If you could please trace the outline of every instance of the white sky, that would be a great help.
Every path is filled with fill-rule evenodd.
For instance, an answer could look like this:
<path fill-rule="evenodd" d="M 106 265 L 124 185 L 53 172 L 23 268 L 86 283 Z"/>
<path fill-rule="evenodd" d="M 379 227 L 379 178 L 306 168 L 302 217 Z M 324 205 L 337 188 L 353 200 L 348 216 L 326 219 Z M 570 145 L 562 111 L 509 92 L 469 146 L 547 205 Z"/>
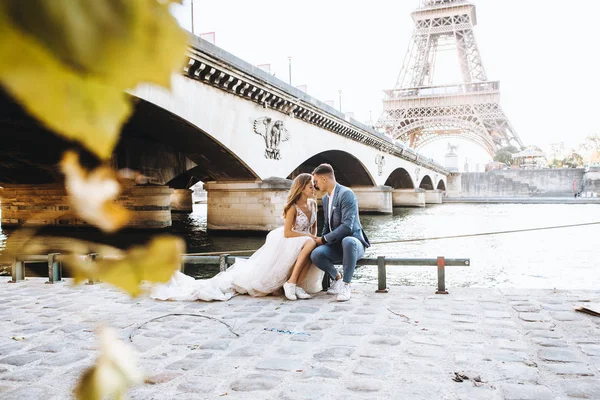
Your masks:
<path fill-rule="evenodd" d="M 221 0 L 217 2 L 194 0 L 194 33 L 216 32 L 216 45 L 253 64 L 271 64 L 271 72 L 284 81 L 288 82 L 288 56 L 292 56 L 292 82 L 293 86 L 306 85 L 309 94 L 323 101 L 334 100 L 338 109 L 338 90 L 342 89 L 342 112 L 354 112 L 356 119 L 367 123 L 371 111 L 375 121 L 382 110 L 382 89 L 393 89 L 409 44 L 413 26 L 410 14 L 419 5 L 417 0 L 375 0 L 356 2 L 337 0 L 304 0 L 298 3 L 276 0 Z M 597 21 L 600 4 L 597 0 L 581 0 L 574 2 L 551 0 L 476 0 L 478 19 L 475 33 L 488 79 L 500 81 L 502 107 L 525 145 L 537 145 L 546 149 L 550 143 L 564 141 L 567 147 L 577 147 L 587 135 L 598 133 L 596 119 L 600 112 L 596 98 L 600 92 L 600 83 L 597 77 L 599 67 Z M 456 56 L 443 53 L 445 65 L 439 57 L 436 66 L 446 81 L 458 70 Z M 185 28 L 190 29 L 190 0 L 184 0 L 183 6 L 174 6 L 174 13 Z M 484 162 L 485 153 L 465 142 L 459 142 L 459 154 Z M 423 149 L 423 153 L 442 161 L 447 146 L 444 140 Z"/>

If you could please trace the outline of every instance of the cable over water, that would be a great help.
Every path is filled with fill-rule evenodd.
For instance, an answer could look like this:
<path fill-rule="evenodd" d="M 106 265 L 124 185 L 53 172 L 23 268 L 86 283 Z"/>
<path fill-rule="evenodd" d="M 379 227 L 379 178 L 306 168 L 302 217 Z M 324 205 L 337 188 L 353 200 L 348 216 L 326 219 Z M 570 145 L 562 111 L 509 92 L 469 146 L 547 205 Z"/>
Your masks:
<path fill-rule="evenodd" d="M 449 239 L 486 236 L 535 231 L 539 231 L 557 229 L 578 227 L 594 225 L 600 225 L 600 221 L 595 222 L 581 223 L 575 224 L 561 225 L 542 227 L 521 229 L 476 233 L 470 234 L 452 235 L 432 237 L 407 239 L 399 239 L 384 241 L 379 241 L 371 242 L 371 246 L 386 244 L 390 244 L 414 242 Z M 189 256 L 215 256 L 225 254 L 231 255 L 252 253 L 257 251 L 256 249 L 254 250 L 246 250 L 211 252 L 186 254 Z"/>

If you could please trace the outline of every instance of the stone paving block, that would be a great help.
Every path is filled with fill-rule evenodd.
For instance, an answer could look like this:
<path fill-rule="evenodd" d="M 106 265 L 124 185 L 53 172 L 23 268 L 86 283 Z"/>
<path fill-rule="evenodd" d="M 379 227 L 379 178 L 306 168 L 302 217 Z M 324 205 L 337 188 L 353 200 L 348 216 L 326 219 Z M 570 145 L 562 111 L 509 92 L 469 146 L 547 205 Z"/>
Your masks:
<path fill-rule="evenodd" d="M 277 377 L 267 375 L 259 374 L 251 374 L 239 379 L 234 381 L 231 385 L 231 389 L 235 391 L 245 392 L 264 391 L 273 389 L 282 383 L 281 379 Z"/>
<path fill-rule="evenodd" d="M 342 373 L 333 369 L 327 367 L 321 366 L 313 367 L 315 366 L 310 366 L 302 372 L 303 373 L 299 376 L 303 379 L 315 378 L 319 378 L 336 379 L 341 377 Z"/>
<path fill-rule="evenodd" d="M 288 315 L 282 318 L 282 322 L 302 322 L 306 321 L 307 317 L 303 315 Z"/>
<path fill-rule="evenodd" d="M 579 314 L 573 310 L 574 311 L 561 311 L 551 312 L 550 314 L 553 319 L 559 321 L 563 322 L 574 321 L 581 321 L 582 319 L 581 315 L 577 315 Z"/>
<path fill-rule="evenodd" d="M 4 356 L 20 350 L 26 346 L 23 342 L 14 342 L 1 346 L 0 347 L 0 356 Z"/>
<path fill-rule="evenodd" d="M 45 368 L 36 368 L 19 369 L 7 374 L 2 375 L 0 378 L 4 380 L 22 382 L 34 382 L 40 378 L 48 375 L 51 371 L 51 369 Z"/>
<path fill-rule="evenodd" d="M 32 386 L 26 385 L 28 386 L 23 386 L 15 390 L 2 395 L 2 400 L 45 400 L 49 399 L 56 394 L 58 394 L 57 390 L 51 387 L 43 385 L 36 385 Z"/>
<path fill-rule="evenodd" d="M 414 357 L 423 358 L 442 358 L 446 352 L 443 347 L 435 346 L 416 345 L 410 347 L 407 351 L 408 354 Z"/>
<path fill-rule="evenodd" d="M 331 395 L 332 389 L 326 385 L 322 384 L 308 383 L 295 383 L 282 391 L 276 399 L 293 400 L 302 400 L 327 399 Z"/>
<path fill-rule="evenodd" d="M 34 354 L 26 354 L 16 355 L 5 357 L 0 360 L 0 364 L 6 364 L 16 366 L 22 366 L 38 360 L 42 357 L 38 354 L 32 353 Z"/>
<path fill-rule="evenodd" d="M 200 349 L 209 350 L 225 350 L 228 348 L 231 341 L 229 340 L 222 340 L 218 339 L 220 340 L 211 340 L 200 345 L 199 347 Z"/>
<path fill-rule="evenodd" d="M 503 384 L 501 386 L 504 397 L 505 400 L 554 400 L 555 396 L 548 387 L 540 385 L 530 385 L 508 384 Z"/>
<path fill-rule="evenodd" d="M 177 386 L 177 390 L 183 393 L 193 393 L 196 397 L 200 393 L 210 393 L 216 388 L 217 384 L 212 379 L 208 379 L 201 377 L 196 380 L 183 382 Z"/>
<path fill-rule="evenodd" d="M 547 363 L 543 364 L 549 371 L 557 375 L 562 375 L 585 376 L 591 376 L 595 375 L 593 371 L 584 363 Z"/>
<path fill-rule="evenodd" d="M 502 363 L 496 364 L 499 374 L 500 379 L 512 383 L 524 383 L 535 384 L 539 383 L 540 376 L 538 368 L 524 363 L 516 362 L 510 362 L 508 363 Z"/>
<path fill-rule="evenodd" d="M 41 365 L 60 367 L 75 363 L 76 363 L 89 357 L 89 353 L 79 352 L 61 352 L 63 353 L 56 354 L 46 359 L 42 360 Z"/>
<path fill-rule="evenodd" d="M 395 347 L 399 346 L 402 342 L 401 340 L 395 337 L 377 337 L 377 338 L 370 340 L 369 343 L 374 345 L 381 346 L 386 346 Z"/>
<path fill-rule="evenodd" d="M 317 353 L 313 356 L 316 360 L 323 361 L 337 361 L 345 359 L 349 357 L 353 354 L 355 350 L 349 347 L 334 347 L 326 349 L 325 351 Z"/>
<path fill-rule="evenodd" d="M 550 320 L 550 316 L 546 313 L 542 312 L 521 312 L 517 314 L 519 318 L 520 319 L 527 322 L 545 322 Z"/>
<path fill-rule="evenodd" d="M 372 331 L 372 327 L 368 326 L 358 325 L 342 325 L 337 328 L 337 334 L 344 336 L 366 336 Z"/>
<path fill-rule="evenodd" d="M 522 341 L 516 340 L 510 340 L 496 339 L 495 343 L 493 342 L 498 348 L 502 349 L 518 351 L 525 351 L 529 348 L 528 344 Z"/>
<path fill-rule="evenodd" d="M 600 399 L 600 379 L 570 379 L 568 380 L 564 380 L 559 383 L 561 387 L 567 396 L 571 398 L 592 399 Z"/>
<path fill-rule="evenodd" d="M 382 382 L 374 379 L 364 378 L 359 379 L 355 379 L 347 382 L 346 387 L 349 391 L 354 392 L 363 393 L 376 392 L 380 391 L 383 387 Z"/>
<path fill-rule="evenodd" d="M 301 360 L 295 359 L 271 358 L 260 360 L 260 361 L 256 367 L 257 370 L 274 371 L 286 371 L 290 372 L 300 370 L 302 370 L 302 366 L 303 364 Z"/>
<path fill-rule="evenodd" d="M 586 344 L 584 345 L 580 345 L 579 347 L 582 352 L 587 355 L 592 356 L 600 357 L 600 345 L 594 344 Z"/>
<path fill-rule="evenodd" d="M 306 306 L 298 306 L 300 307 L 296 307 L 289 312 L 291 313 L 310 314 L 314 314 L 318 312 L 320 308 L 316 307 Z"/>
<path fill-rule="evenodd" d="M 237 349 L 228 354 L 229 357 L 254 357 L 262 355 L 264 352 L 264 348 L 257 346 L 244 346 L 242 347 Z"/>
<path fill-rule="evenodd" d="M 484 312 L 483 316 L 487 319 L 509 319 L 512 317 L 512 313 L 507 311 L 489 310 L 488 311 L 484 311 Z"/>
<path fill-rule="evenodd" d="M 357 362 L 355 367 L 352 372 L 357 375 L 365 375 L 380 379 L 385 378 L 391 371 L 391 362 L 382 360 L 371 359 L 367 358 L 368 359 L 362 359 Z"/>
<path fill-rule="evenodd" d="M 502 398 L 500 392 L 495 388 L 491 388 L 486 386 L 478 387 L 474 386 L 468 382 L 466 385 L 462 384 L 456 385 L 454 388 L 456 395 L 456 399 L 461 400 L 501 400 Z"/>
<path fill-rule="evenodd" d="M 579 361 L 581 357 L 577 351 L 572 350 L 568 349 L 554 348 L 544 348 L 539 351 L 538 355 L 540 359 L 548 361 L 561 362 L 575 362 Z"/>

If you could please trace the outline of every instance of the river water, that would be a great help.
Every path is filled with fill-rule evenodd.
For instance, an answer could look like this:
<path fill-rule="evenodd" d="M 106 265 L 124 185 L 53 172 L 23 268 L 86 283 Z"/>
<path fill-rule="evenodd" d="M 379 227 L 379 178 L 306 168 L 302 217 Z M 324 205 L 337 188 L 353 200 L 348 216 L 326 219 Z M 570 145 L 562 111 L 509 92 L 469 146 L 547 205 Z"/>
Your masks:
<path fill-rule="evenodd" d="M 447 287 L 470 287 L 570 288 L 598 289 L 600 285 L 600 225 L 581 227 L 477 237 L 379 245 L 369 248 L 365 256 L 410 257 L 434 258 L 441 255 L 450 258 L 471 258 L 471 267 L 447 267 L 446 280 Z M 395 209 L 393 215 L 385 216 L 363 215 L 361 221 L 371 241 L 422 238 L 509 230 L 600 221 L 600 206 L 579 204 L 444 204 L 418 208 Z M 265 235 L 241 236 L 206 233 L 206 205 L 196 204 L 192 214 L 173 214 L 173 226 L 167 232 L 181 236 L 187 241 L 187 252 L 224 251 L 255 249 L 263 244 Z M 97 241 L 123 248 L 148 240 L 151 234 L 146 232 L 128 231 L 110 237 L 91 230 L 66 230 L 44 229 L 41 234 L 52 236 L 55 241 L 68 234 L 81 239 Z M 436 267 L 388 267 L 388 285 L 436 286 Z M 362 267 L 356 271 L 355 280 L 376 284 L 376 267 Z M 202 270 L 187 267 L 186 273 L 199 277 L 207 277 L 217 272 L 216 267 Z M 0 250 L 10 231 L 0 229 Z M 45 273 L 45 267 L 41 266 L 30 273 Z M 318 224 L 322 226 L 322 215 Z"/>

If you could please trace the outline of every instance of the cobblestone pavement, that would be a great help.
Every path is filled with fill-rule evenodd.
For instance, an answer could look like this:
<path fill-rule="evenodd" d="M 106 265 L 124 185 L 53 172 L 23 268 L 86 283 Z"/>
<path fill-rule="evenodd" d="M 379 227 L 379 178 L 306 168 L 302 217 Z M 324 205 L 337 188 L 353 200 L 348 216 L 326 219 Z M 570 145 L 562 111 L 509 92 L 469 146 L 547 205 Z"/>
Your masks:
<path fill-rule="evenodd" d="M 375 294 L 372 285 L 354 285 L 351 302 L 338 303 L 324 293 L 311 300 L 291 302 L 279 297 L 256 299 L 241 295 L 225 303 L 158 302 L 147 298 L 133 299 L 104 285 L 73 287 L 65 283 L 45 286 L 43 278 L 34 278 L 18 284 L 0 283 L 0 399 L 67 399 L 80 373 L 95 361 L 96 351 L 95 330 L 101 323 L 117 328 L 126 342 L 134 330 L 133 343 L 140 353 L 141 363 L 151 383 L 130 391 L 133 399 L 467 399 L 560 399 L 577 398 L 600 399 L 600 318 L 575 312 L 572 308 L 581 301 L 600 297 L 600 292 L 536 290 L 452 289 L 449 295 L 435 295 L 432 288 L 395 287 L 387 294 Z M 192 313 L 214 317 L 230 324 L 240 337 L 233 335 L 226 326 L 214 320 L 184 316 L 168 317 L 135 329 L 148 320 L 169 313 Z M 455 373 L 465 375 L 462 382 L 454 382 Z"/>

